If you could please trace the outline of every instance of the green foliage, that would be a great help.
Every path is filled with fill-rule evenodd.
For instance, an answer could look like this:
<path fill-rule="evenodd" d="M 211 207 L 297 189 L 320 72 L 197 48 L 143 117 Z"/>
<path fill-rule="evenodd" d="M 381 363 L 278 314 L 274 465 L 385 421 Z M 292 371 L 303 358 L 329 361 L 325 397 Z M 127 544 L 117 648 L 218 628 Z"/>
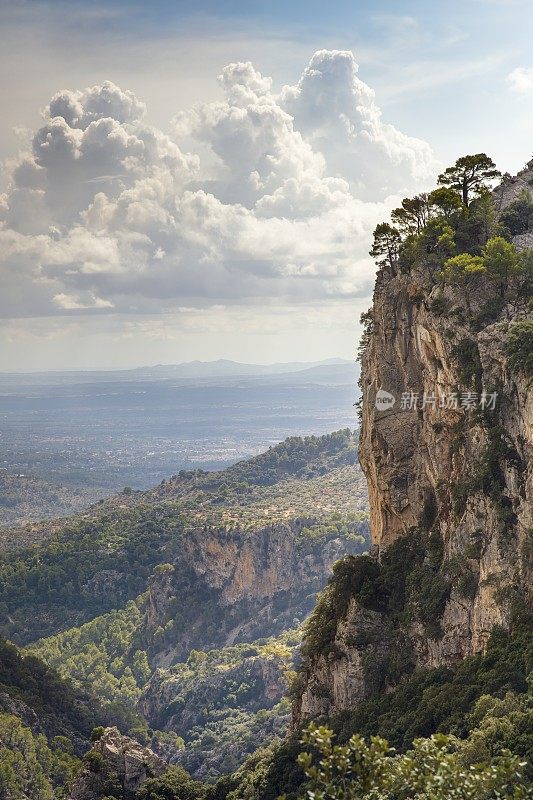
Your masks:
<path fill-rule="evenodd" d="M 5 692 L 15 699 L 23 702 L 35 711 L 47 724 L 48 729 L 55 735 L 61 733 L 87 739 L 98 718 L 98 708 L 94 708 L 92 700 L 89 696 L 75 689 L 71 682 L 62 678 L 53 670 L 33 656 L 22 657 L 19 651 L 12 645 L 0 639 L 0 690 Z"/>
<path fill-rule="evenodd" d="M 503 295 L 511 278 L 519 274 L 521 269 L 519 255 L 514 245 L 500 236 L 496 236 L 488 240 L 482 252 L 482 261 L 488 277 L 493 280 L 499 282 L 501 294 Z"/>
<path fill-rule="evenodd" d="M 45 737 L 41 735 L 35 736 L 29 728 L 25 727 L 17 717 L 0 713 L 0 797 L 6 800 L 59 800 L 66 797 L 66 787 L 71 780 L 79 764 L 79 760 L 63 750 L 50 748 Z"/>
<path fill-rule="evenodd" d="M 471 728 L 469 736 L 462 744 L 462 751 L 465 759 L 470 763 L 489 760 L 505 747 L 528 763 L 527 774 L 529 778 L 533 778 L 533 695 L 531 688 L 533 676 L 529 675 L 529 692 L 521 694 L 507 692 L 503 697 L 495 697 L 489 694 L 483 695 L 478 699 L 468 717 L 468 723 Z"/>
<path fill-rule="evenodd" d="M 493 196 L 489 190 L 483 190 L 479 195 L 470 205 L 468 212 L 468 216 L 471 221 L 470 229 L 482 246 L 486 244 L 489 239 L 502 235 L 504 239 L 508 238 L 508 232 L 499 221 Z"/>
<path fill-rule="evenodd" d="M 360 323 L 363 329 L 358 348 L 358 361 L 362 361 L 363 356 L 370 344 L 374 330 L 374 322 L 372 309 L 370 309 L 360 315 Z"/>
<path fill-rule="evenodd" d="M 507 692 L 523 693 L 528 690 L 527 677 L 533 666 L 533 648 L 529 633 L 530 621 L 526 621 L 509 633 L 496 629 L 491 636 L 486 653 L 468 657 L 453 670 L 442 667 L 430 670 L 418 670 L 391 692 L 378 695 L 361 703 L 354 710 L 341 713 L 331 723 L 343 742 L 356 730 L 365 736 L 380 735 L 386 737 L 397 749 L 406 750 L 417 736 L 428 736 L 437 731 L 451 733 L 462 738 L 466 737 L 470 729 L 468 715 L 481 695 L 486 694 L 504 697 Z M 520 755 L 527 755 L 525 751 L 519 750 Z"/>
<path fill-rule="evenodd" d="M 56 744 L 64 749 L 61 743 L 61 737 L 66 737 L 75 744 L 76 752 L 83 748 L 90 737 L 92 729 L 101 724 L 118 726 L 124 733 L 143 732 L 143 724 L 139 716 L 114 699 L 112 703 L 102 703 L 76 685 L 69 679 L 61 677 L 56 671 L 31 654 L 22 655 L 16 647 L 0 639 L 0 692 L 4 692 L 16 701 L 20 701 L 34 711 L 49 739 L 60 737 Z"/>
<path fill-rule="evenodd" d="M 465 765 L 461 758 L 460 744 L 456 739 L 440 734 L 433 735 L 428 739 L 415 739 L 412 750 L 397 756 L 387 741 L 379 737 L 373 737 L 368 744 L 360 735 L 354 734 L 345 745 L 336 744 L 331 729 L 311 724 L 303 733 L 302 743 L 309 746 L 312 750 L 301 753 L 298 760 L 308 780 L 306 796 L 311 800 L 363 800 L 371 798 L 378 800 L 391 800 L 414 797 L 435 800 L 519 800 L 528 796 L 524 771 L 524 763 L 516 756 L 505 750 L 487 763 Z"/>
<path fill-rule="evenodd" d="M 448 187 L 441 186 L 441 187 L 432 191 L 429 196 L 429 204 L 437 213 L 442 215 L 447 220 L 451 220 L 456 213 L 462 210 L 462 204 L 461 199 L 457 193 L 452 189 Z"/>
<path fill-rule="evenodd" d="M 297 737 L 293 734 L 282 742 L 273 742 L 269 746 L 256 751 L 231 775 L 220 778 L 208 793 L 208 800 L 278 800 L 280 796 L 288 793 L 291 798 L 296 796 L 295 792 L 302 784 L 305 777 L 297 762 L 300 746 Z"/>
<path fill-rule="evenodd" d="M 472 197 L 481 193 L 489 186 L 491 181 L 500 176 L 500 174 L 491 158 L 484 153 L 465 156 L 458 159 L 453 166 L 447 168 L 438 178 L 438 184 L 449 187 L 457 192 L 467 208 Z"/>
<path fill-rule="evenodd" d="M 441 263 L 444 258 L 452 255 L 456 247 L 454 230 L 450 224 L 443 218 L 431 218 L 423 230 L 417 242 L 418 246 L 415 252 L 416 258 L 420 257 L 421 252 L 432 255 L 435 266 Z"/>
<path fill-rule="evenodd" d="M 387 223 L 381 223 L 375 228 L 373 244 L 369 254 L 375 259 L 377 264 L 382 267 L 387 266 L 393 269 L 398 257 L 401 240 L 400 234 L 398 230 Z"/>
<path fill-rule="evenodd" d="M 148 577 L 157 563 L 169 560 L 169 555 L 178 544 L 182 528 L 181 518 L 174 509 L 138 506 L 133 509 L 113 512 L 93 520 L 68 523 L 47 541 L 16 553 L 0 554 L 0 631 L 21 644 L 35 639 L 39 635 L 63 628 L 69 620 L 74 624 L 123 604 L 143 591 Z"/>
<path fill-rule="evenodd" d="M 479 275 L 485 273 L 486 269 L 483 260 L 480 256 L 474 256 L 468 253 L 462 253 L 448 259 L 445 263 L 442 272 L 439 274 L 446 283 L 466 285 Z"/>
<path fill-rule="evenodd" d="M 135 601 L 130 601 L 123 610 L 110 612 L 78 627 L 39 641 L 27 650 L 103 700 L 122 702 L 134 707 L 151 672 L 145 652 L 134 647 L 134 641 L 140 630 L 143 618 L 141 610 L 143 596 Z"/>
<path fill-rule="evenodd" d="M 479 276 L 485 276 L 499 285 L 500 295 L 504 295 L 508 287 L 510 280 L 519 276 L 524 272 L 523 262 L 515 246 L 499 235 L 488 240 L 482 250 L 481 255 L 473 255 L 467 252 L 461 253 L 446 260 L 439 276 L 443 281 L 452 285 L 459 285 L 465 288 L 474 283 Z"/>
<path fill-rule="evenodd" d="M 354 544 L 359 545 L 362 551 L 368 544 L 368 537 L 361 534 L 361 524 L 366 518 L 366 514 L 352 512 L 349 514 L 343 514 L 333 515 L 322 523 L 312 525 L 311 527 L 304 526 L 301 531 L 301 535 L 299 546 L 302 551 L 309 549 L 309 544 L 323 544 L 332 539 L 341 538 Z"/>
<path fill-rule="evenodd" d="M 510 327 L 507 348 L 509 363 L 511 370 L 528 378 L 533 378 L 533 321 L 529 320 L 525 320 L 516 323 Z"/>
<path fill-rule="evenodd" d="M 91 742 L 95 742 L 99 740 L 103 735 L 106 729 L 102 726 L 97 726 L 92 730 L 91 734 L 90 739 Z"/>
<path fill-rule="evenodd" d="M 500 218 L 501 222 L 509 231 L 512 236 L 523 234 L 530 230 L 533 225 L 533 201 L 529 190 L 524 190 L 516 200 L 504 209 Z"/>
<path fill-rule="evenodd" d="M 162 776 L 155 778 L 151 778 L 145 781 L 136 795 L 136 800 L 202 800 L 206 795 L 207 788 L 205 784 L 194 780 L 191 777 L 186 771 L 179 767 L 170 767 Z"/>
<path fill-rule="evenodd" d="M 360 315 L 360 323 L 362 327 L 362 332 L 359 340 L 357 352 L 357 361 L 362 365 L 366 353 L 368 352 L 374 331 L 374 321 L 372 307 Z M 362 382 L 362 369 L 359 374 L 358 383 L 360 391 L 360 396 L 356 404 L 359 425 L 361 428 L 362 422 L 362 407 L 364 396 L 364 388 Z"/>
<path fill-rule="evenodd" d="M 392 211 L 391 216 L 394 225 L 403 235 L 415 234 L 419 234 L 428 222 L 430 211 L 430 205 L 428 195 L 423 194 L 410 198 L 405 198 L 402 202 L 401 207 Z"/>
<path fill-rule="evenodd" d="M 86 785 L 84 796 L 99 798 L 103 800 L 121 800 L 126 797 L 121 778 L 115 764 L 104 758 L 103 754 L 95 750 L 89 750 L 83 757 L 84 767 L 84 777 Z"/>
<path fill-rule="evenodd" d="M 253 712 L 242 709 L 229 708 L 218 712 L 212 712 L 210 720 L 204 725 L 191 728 L 185 748 L 180 755 L 180 762 L 192 772 L 198 771 L 206 780 L 213 781 L 221 776 L 233 773 L 242 763 L 245 758 L 253 753 L 260 747 L 281 741 L 285 736 L 290 720 L 290 703 L 285 699 L 269 709 Z"/>
<path fill-rule="evenodd" d="M 224 477 L 222 484 L 231 485 L 240 481 L 245 481 L 250 484 L 267 485 L 292 477 L 308 479 L 335 468 L 357 463 L 357 437 L 349 428 L 322 436 L 290 437 L 274 447 L 269 448 L 266 452 L 256 457 L 237 464 L 219 474 Z M 207 485 L 210 485 L 208 476 Z"/>

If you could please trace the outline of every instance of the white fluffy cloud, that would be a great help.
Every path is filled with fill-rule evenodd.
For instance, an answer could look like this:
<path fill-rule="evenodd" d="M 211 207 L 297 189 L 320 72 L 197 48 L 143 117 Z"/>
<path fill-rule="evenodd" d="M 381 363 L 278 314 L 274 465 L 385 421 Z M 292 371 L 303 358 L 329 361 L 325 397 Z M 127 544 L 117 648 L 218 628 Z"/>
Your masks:
<path fill-rule="evenodd" d="M 218 79 L 226 97 L 222 102 L 198 105 L 177 117 L 172 137 L 146 124 L 145 103 L 109 82 L 80 91 L 61 91 L 53 97 L 44 113 L 43 125 L 33 136 L 32 149 L 12 165 L 10 189 L 0 202 L 0 313 L 3 317 L 122 312 L 158 313 L 172 309 L 277 302 L 311 302 L 368 292 L 373 269 L 367 254 L 372 229 L 386 214 L 394 198 L 421 188 L 436 171 L 430 147 L 383 122 L 372 90 L 357 77 L 357 67 L 351 52 L 317 51 L 296 86 L 286 86 L 279 92 L 249 63 L 229 64 Z"/>

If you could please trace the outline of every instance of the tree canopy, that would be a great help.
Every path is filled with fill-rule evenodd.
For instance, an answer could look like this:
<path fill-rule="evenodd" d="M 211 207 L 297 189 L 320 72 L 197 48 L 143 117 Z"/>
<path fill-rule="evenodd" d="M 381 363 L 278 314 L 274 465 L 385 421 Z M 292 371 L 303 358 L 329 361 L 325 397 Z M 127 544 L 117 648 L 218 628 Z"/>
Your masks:
<path fill-rule="evenodd" d="M 388 223 L 379 223 L 374 232 L 374 239 L 370 254 L 380 266 L 390 266 L 392 269 L 398 257 L 401 240 L 401 236 L 398 230 Z"/>
<path fill-rule="evenodd" d="M 478 194 L 489 185 L 491 181 L 501 175 L 492 159 L 484 153 L 465 156 L 458 159 L 453 166 L 448 167 L 438 178 L 438 184 L 447 186 L 459 192 L 464 205 L 468 207 L 473 195 Z"/>

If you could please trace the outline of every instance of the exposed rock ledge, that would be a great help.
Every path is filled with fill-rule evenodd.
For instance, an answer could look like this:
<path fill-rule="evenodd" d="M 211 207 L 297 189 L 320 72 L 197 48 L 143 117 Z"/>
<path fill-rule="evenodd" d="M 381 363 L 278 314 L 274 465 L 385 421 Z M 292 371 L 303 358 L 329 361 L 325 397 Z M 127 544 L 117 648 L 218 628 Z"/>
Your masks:
<path fill-rule="evenodd" d="M 107 728 L 86 756 L 84 766 L 74 782 L 69 795 L 69 800 L 99 800 L 109 794 L 113 788 L 119 788 L 125 800 L 132 800 L 139 789 L 148 778 L 160 776 L 167 768 L 167 764 L 151 750 L 142 746 L 134 740 L 120 734 L 117 728 Z"/>

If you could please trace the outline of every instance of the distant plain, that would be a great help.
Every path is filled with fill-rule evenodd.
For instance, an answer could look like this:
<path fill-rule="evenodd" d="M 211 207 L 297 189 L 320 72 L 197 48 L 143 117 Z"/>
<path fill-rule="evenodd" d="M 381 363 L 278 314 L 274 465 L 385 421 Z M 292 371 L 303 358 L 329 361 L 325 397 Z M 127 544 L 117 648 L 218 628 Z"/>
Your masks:
<path fill-rule="evenodd" d="M 0 506 L 2 477 L 11 481 L 32 478 L 88 493 L 87 500 L 125 488 L 147 488 L 182 469 L 219 469 L 259 452 L 291 435 L 323 434 L 344 427 L 356 427 L 355 402 L 358 398 L 356 363 L 335 359 L 307 364 L 242 365 L 227 361 L 204 362 L 112 372 L 66 372 L 0 375 Z"/>

